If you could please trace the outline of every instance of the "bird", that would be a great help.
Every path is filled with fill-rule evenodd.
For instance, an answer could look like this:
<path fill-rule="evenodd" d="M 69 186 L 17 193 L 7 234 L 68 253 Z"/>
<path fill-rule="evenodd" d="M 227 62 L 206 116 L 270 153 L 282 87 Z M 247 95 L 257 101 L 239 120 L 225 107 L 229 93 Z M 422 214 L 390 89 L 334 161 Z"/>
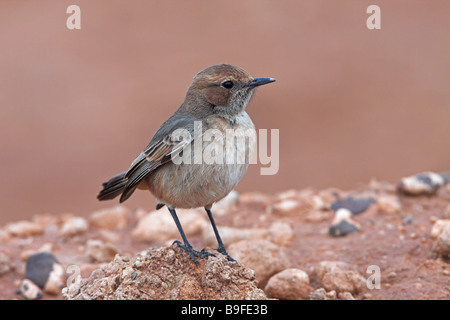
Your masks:
<path fill-rule="evenodd" d="M 235 261 L 227 252 L 219 233 L 211 210 L 214 203 L 222 199 L 230 193 L 245 174 L 249 165 L 249 159 L 256 143 L 256 129 L 246 109 L 256 87 L 274 82 L 275 78 L 255 78 L 243 69 L 230 64 L 223 63 L 210 66 L 197 73 L 187 91 L 183 103 L 158 129 L 145 149 L 137 156 L 128 169 L 103 183 L 103 188 L 96 198 L 100 201 L 114 199 L 120 195 L 120 203 L 126 201 L 136 189 L 149 190 L 157 200 L 156 210 L 167 206 L 179 232 L 183 242 L 177 240 L 173 243 L 186 251 L 194 263 L 198 264 L 197 258 L 204 258 L 215 255 L 203 249 L 199 251 L 193 249 L 186 236 L 176 213 L 176 208 L 204 208 L 212 226 L 218 245 L 216 251 L 225 256 L 230 261 Z M 232 141 L 225 139 L 230 131 L 234 134 Z"/>

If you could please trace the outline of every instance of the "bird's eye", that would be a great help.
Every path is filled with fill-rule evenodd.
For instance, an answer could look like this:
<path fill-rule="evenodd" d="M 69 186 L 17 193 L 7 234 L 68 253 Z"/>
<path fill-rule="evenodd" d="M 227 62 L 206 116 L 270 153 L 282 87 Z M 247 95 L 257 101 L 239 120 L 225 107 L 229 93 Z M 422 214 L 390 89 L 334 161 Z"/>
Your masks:
<path fill-rule="evenodd" d="M 224 81 L 222 84 L 223 87 L 227 89 L 231 89 L 233 87 L 234 83 L 232 81 L 226 80 L 228 81 Z"/>

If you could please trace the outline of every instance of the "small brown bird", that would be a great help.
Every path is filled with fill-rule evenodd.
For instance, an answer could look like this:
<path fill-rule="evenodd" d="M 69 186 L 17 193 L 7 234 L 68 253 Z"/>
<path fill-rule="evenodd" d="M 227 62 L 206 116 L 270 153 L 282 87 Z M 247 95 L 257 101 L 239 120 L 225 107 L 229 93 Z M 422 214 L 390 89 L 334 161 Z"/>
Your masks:
<path fill-rule="evenodd" d="M 194 250 L 185 235 L 176 213 L 175 208 L 188 208 L 205 207 L 218 243 L 217 251 L 233 261 L 227 252 L 217 229 L 211 210 L 213 204 L 226 196 L 242 178 L 248 168 L 250 156 L 256 140 L 256 133 L 254 125 L 245 110 L 256 87 L 273 82 L 274 78 L 254 78 L 241 68 L 228 64 L 219 64 L 204 69 L 195 76 L 182 104 L 176 112 L 160 127 L 147 146 L 133 162 L 128 170 L 115 176 L 103 184 L 103 189 L 96 198 L 100 200 L 109 200 L 121 195 L 120 202 L 127 200 L 137 188 L 150 190 L 157 200 L 157 209 L 167 205 L 184 242 L 175 241 L 177 245 L 185 250 L 197 265 L 196 257 L 201 258 L 214 255 L 204 250 L 198 251 Z M 233 141 L 225 141 L 229 132 L 234 132 Z"/>

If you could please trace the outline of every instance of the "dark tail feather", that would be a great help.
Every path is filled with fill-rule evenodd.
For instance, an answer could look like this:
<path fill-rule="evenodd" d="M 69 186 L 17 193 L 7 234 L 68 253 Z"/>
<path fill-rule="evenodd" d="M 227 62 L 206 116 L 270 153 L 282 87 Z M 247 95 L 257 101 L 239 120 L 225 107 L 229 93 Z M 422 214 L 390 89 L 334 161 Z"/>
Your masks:
<path fill-rule="evenodd" d="M 125 171 L 113 177 L 106 182 L 103 183 L 103 190 L 101 190 L 97 197 L 97 199 L 101 201 L 113 199 L 122 193 L 128 181 L 128 179 L 126 176 L 127 172 Z"/>

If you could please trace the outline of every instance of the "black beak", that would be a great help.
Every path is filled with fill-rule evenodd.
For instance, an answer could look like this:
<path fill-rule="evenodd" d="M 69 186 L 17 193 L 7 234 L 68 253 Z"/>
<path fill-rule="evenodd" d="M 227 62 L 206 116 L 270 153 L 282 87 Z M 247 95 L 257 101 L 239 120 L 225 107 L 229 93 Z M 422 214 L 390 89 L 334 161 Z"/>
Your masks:
<path fill-rule="evenodd" d="M 255 79 L 246 86 L 252 88 L 266 84 L 271 83 L 277 81 L 273 78 L 253 78 Z"/>

